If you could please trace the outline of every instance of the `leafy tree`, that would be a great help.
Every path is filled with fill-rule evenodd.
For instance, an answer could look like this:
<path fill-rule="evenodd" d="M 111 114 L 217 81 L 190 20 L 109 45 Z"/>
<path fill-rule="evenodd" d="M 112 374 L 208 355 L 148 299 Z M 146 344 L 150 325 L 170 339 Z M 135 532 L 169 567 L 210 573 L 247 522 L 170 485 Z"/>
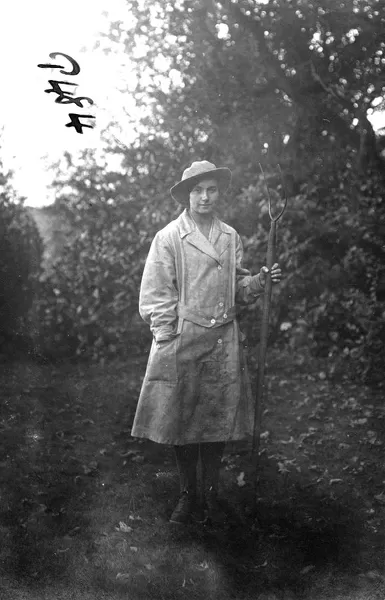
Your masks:
<path fill-rule="evenodd" d="M 334 1 L 271 0 L 266 3 L 243 1 L 182 0 L 174 3 L 126 0 L 134 25 L 129 32 L 123 31 L 121 23 L 113 23 L 114 31 L 121 31 L 120 40 L 125 40 L 127 51 L 137 63 L 138 75 L 137 102 L 152 109 L 144 123 L 149 134 L 168 137 L 182 161 L 197 152 L 196 144 L 205 140 L 205 157 L 242 165 L 240 172 L 247 181 L 261 158 L 272 165 L 278 160 L 286 167 L 294 192 L 309 175 L 320 179 L 323 175 L 328 186 L 328 169 L 338 159 L 343 167 L 348 149 L 364 170 L 368 165 L 378 168 L 380 161 L 377 143 L 367 112 L 384 91 L 385 43 L 382 38 L 385 16 L 384 4 L 374 0 L 339 2 L 337 9 Z M 135 58 L 135 46 L 140 42 L 147 51 Z"/>

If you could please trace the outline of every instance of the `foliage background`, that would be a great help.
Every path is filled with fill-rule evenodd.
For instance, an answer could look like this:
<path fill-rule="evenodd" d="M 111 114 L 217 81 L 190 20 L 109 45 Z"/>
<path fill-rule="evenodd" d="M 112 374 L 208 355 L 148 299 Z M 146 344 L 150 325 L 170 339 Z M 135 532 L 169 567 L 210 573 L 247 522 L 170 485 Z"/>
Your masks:
<path fill-rule="evenodd" d="M 58 168 L 56 179 L 57 198 L 53 207 L 28 212 L 2 195 L 2 237 L 16 260 L 13 274 L 21 274 L 21 292 L 8 282 L 2 306 L 13 308 L 12 327 L 8 328 L 14 343 L 21 337 L 36 355 L 52 360 L 64 358 L 101 360 L 147 349 L 150 334 L 138 316 L 137 305 L 141 274 L 148 249 L 155 232 L 180 213 L 167 192 L 187 165 L 203 158 L 232 168 L 233 186 L 220 209 L 220 216 L 238 230 L 244 241 L 246 266 L 255 272 L 263 265 L 269 227 L 266 192 L 257 163 L 262 162 L 273 198 L 278 201 L 283 192 L 275 164 L 282 166 L 290 206 L 279 229 L 278 257 L 286 276 L 274 298 L 271 342 L 294 351 L 302 347 L 328 359 L 330 376 L 360 377 L 380 385 L 384 368 L 384 330 L 385 302 L 383 137 L 374 131 L 368 116 L 384 106 L 385 74 L 385 45 L 382 34 L 385 23 L 385 6 L 377 0 L 303 2 L 299 0 L 242 1 L 180 0 L 176 2 L 127 0 L 127 10 L 132 17 L 129 31 L 121 21 L 111 24 L 110 43 L 121 43 L 136 65 L 135 101 L 142 118 L 135 125 L 136 137 L 128 147 L 105 131 L 105 157 L 113 155 L 121 166 L 114 170 L 92 152 L 85 152 L 77 162 L 67 154 Z M 258 343 L 258 305 L 242 309 L 242 321 L 252 345 Z M 48 244 L 40 272 L 41 244 L 30 221 L 31 213 Z M 3 281 L 10 282 L 6 253 L 2 252 L 0 270 Z M 17 214 L 18 227 L 13 231 L 9 214 Z M 146 51 L 133 52 L 139 41 Z"/>

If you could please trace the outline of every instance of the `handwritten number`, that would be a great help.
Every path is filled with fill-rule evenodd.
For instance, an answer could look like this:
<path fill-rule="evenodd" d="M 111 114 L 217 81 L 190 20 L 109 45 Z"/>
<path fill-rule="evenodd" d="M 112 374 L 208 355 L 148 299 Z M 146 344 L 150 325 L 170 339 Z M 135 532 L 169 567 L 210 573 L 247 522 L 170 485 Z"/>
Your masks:
<path fill-rule="evenodd" d="M 82 127 L 91 128 L 93 128 L 93 125 L 82 124 L 79 119 L 80 118 L 95 118 L 94 116 L 90 115 L 82 115 L 73 113 L 69 113 L 69 118 L 70 116 L 71 121 L 64 126 L 69 127 L 74 127 L 77 133 L 83 134 Z"/>
<path fill-rule="evenodd" d="M 83 108 L 83 106 L 82 101 L 88 101 L 90 105 L 93 105 L 94 103 L 92 99 L 88 97 L 80 97 L 72 98 L 64 96 L 60 96 L 62 97 L 58 97 L 55 101 L 57 103 L 64 104 L 68 104 L 75 103 L 77 107 Z"/>
<path fill-rule="evenodd" d="M 65 91 L 61 89 L 60 84 L 77 85 L 66 81 L 48 80 L 52 87 L 51 89 L 43 90 L 47 93 L 55 92 L 58 96 L 55 101 L 56 103 L 63 104 L 70 104 L 74 103 L 77 107 L 83 108 L 82 101 L 88 101 L 89 105 L 93 105 L 94 103 L 92 99 L 88 97 L 80 97 L 72 98 L 73 93 L 69 91 Z"/>
<path fill-rule="evenodd" d="M 80 73 L 80 67 L 76 61 L 70 56 L 60 52 L 54 52 L 49 54 L 49 58 L 55 59 L 59 55 L 64 57 L 71 63 L 72 67 L 72 71 L 61 70 L 60 73 L 67 75 L 76 75 Z M 64 69 L 64 66 L 60 65 L 44 64 L 38 64 L 38 68 L 57 68 Z"/>
<path fill-rule="evenodd" d="M 61 104 L 74 104 L 80 108 L 84 108 L 82 102 L 86 101 L 93 106 L 94 102 L 90 97 L 73 97 L 74 93 L 70 91 L 65 91 L 61 88 L 61 84 L 76 86 L 77 84 L 65 81 L 52 80 L 48 80 L 52 88 L 44 90 L 45 93 L 56 93 L 57 95 L 55 102 Z M 64 57 L 71 63 L 72 69 L 71 71 L 65 71 L 63 65 L 43 64 L 38 64 L 38 68 L 46 68 L 61 69 L 60 73 L 67 75 L 76 75 L 80 73 L 80 68 L 77 62 L 72 58 L 70 56 L 60 52 L 54 52 L 49 54 L 50 58 L 54 59 L 59 55 Z M 67 127 L 74 127 L 77 133 L 83 134 L 82 128 L 93 128 L 93 125 L 80 123 L 80 118 L 88 118 L 95 119 L 94 115 L 84 115 L 73 113 L 69 113 L 70 122 L 65 125 Z"/>
<path fill-rule="evenodd" d="M 60 98 L 64 98 L 68 96 L 73 96 L 73 92 L 67 91 L 66 93 L 65 91 L 61 89 L 60 84 L 65 84 L 69 85 L 76 86 L 77 84 L 64 81 L 51 80 L 47 80 L 53 88 L 44 90 L 45 93 L 50 93 L 54 92 L 54 93 L 58 94 L 59 98 L 55 101 L 60 103 Z"/>

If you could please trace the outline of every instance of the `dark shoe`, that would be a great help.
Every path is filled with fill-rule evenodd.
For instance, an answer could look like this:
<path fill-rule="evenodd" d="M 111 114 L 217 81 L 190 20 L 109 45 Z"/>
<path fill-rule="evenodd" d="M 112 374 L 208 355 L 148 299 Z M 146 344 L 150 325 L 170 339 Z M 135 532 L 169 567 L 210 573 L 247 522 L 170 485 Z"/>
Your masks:
<path fill-rule="evenodd" d="M 204 510 L 204 507 L 201 506 L 197 504 L 193 510 L 191 517 L 193 522 L 197 524 L 205 524 L 207 521 L 207 511 Z"/>
<path fill-rule="evenodd" d="M 196 500 L 195 495 L 192 495 L 186 492 L 183 492 L 176 507 L 173 512 L 170 518 L 170 523 L 183 525 L 188 523 L 191 519 L 193 512 L 195 508 Z"/>
<path fill-rule="evenodd" d="M 228 515 L 223 505 L 217 496 L 217 492 L 208 492 L 206 495 L 207 519 L 213 525 L 220 525 L 225 524 L 228 519 Z"/>

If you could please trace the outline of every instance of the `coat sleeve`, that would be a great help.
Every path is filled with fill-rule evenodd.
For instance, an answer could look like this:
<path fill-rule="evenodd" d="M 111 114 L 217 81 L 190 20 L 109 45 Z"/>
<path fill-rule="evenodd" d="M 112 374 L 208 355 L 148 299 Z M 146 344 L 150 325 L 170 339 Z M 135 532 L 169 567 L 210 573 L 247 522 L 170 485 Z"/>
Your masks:
<path fill-rule="evenodd" d="M 249 270 L 242 267 L 243 259 L 243 245 L 240 237 L 237 233 L 236 246 L 236 291 L 235 298 L 237 303 L 246 304 L 254 302 L 258 296 L 262 294 L 264 290 L 260 282 L 260 278 L 259 274 L 252 276 Z"/>
<path fill-rule="evenodd" d="M 175 335 L 177 318 L 177 307 L 179 295 L 177 290 L 175 260 L 174 253 L 167 239 L 162 233 L 158 233 L 152 242 L 143 273 L 139 298 L 139 312 L 144 321 L 148 323 L 156 341 L 163 341 L 171 339 Z"/>

